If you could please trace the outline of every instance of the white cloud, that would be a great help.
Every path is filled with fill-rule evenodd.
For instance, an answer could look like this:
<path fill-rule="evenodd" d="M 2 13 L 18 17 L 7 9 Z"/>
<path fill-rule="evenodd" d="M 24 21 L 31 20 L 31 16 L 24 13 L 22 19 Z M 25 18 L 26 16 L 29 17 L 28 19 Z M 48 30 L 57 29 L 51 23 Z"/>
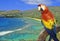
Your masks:
<path fill-rule="evenodd" d="M 50 0 L 21 0 L 24 2 L 28 4 L 42 4 L 51 5 L 52 3 L 52 1 Z"/>

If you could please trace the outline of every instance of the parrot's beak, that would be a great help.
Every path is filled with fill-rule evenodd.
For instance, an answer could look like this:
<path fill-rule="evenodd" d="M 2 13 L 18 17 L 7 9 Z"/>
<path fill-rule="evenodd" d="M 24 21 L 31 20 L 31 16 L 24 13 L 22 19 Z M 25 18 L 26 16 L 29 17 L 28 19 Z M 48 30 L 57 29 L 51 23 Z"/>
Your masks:
<path fill-rule="evenodd" d="M 39 12 L 44 10 L 39 6 L 38 9 Z"/>

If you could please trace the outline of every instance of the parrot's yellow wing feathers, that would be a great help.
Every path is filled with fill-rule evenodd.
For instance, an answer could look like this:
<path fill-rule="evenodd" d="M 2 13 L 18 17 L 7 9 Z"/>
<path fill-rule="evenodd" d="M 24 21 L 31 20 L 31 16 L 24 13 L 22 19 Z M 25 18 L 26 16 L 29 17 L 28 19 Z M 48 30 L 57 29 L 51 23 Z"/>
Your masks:
<path fill-rule="evenodd" d="M 54 28 L 53 27 L 56 23 L 55 19 L 54 21 L 50 20 L 47 21 L 43 20 L 42 21 L 42 22 L 46 28 L 50 29 Z"/>

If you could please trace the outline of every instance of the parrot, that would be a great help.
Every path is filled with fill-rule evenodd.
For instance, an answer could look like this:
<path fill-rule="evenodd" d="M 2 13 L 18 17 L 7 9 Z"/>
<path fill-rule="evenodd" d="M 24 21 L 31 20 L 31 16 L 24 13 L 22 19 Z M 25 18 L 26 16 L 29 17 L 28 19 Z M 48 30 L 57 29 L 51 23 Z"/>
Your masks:
<path fill-rule="evenodd" d="M 41 22 L 44 27 L 44 28 L 46 31 L 50 36 L 49 41 L 51 41 L 52 38 L 54 41 L 59 41 L 57 37 L 56 30 L 56 20 L 53 14 L 52 13 L 45 4 L 38 4 L 38 11 L 41 12 Z"/>

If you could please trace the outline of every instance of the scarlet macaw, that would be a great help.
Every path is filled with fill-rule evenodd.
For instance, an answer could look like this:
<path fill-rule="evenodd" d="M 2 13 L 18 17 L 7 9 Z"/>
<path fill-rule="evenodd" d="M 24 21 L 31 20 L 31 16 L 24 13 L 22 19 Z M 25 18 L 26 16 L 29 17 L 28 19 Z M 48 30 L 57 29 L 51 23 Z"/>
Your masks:
<path fill-rule="evenodd" d="M 41 11 L 41 21 L 45 29 L 50 36 L 49 41 L 51 41 L 52 38 L 54 41 L 60 41 L 57 39 L 56 32 L 56 18 L 55 20 L 54 16 L 49 10 L 47 6 L 43 4 L 39 4 L 38 6 L 38 10 Z"/>

